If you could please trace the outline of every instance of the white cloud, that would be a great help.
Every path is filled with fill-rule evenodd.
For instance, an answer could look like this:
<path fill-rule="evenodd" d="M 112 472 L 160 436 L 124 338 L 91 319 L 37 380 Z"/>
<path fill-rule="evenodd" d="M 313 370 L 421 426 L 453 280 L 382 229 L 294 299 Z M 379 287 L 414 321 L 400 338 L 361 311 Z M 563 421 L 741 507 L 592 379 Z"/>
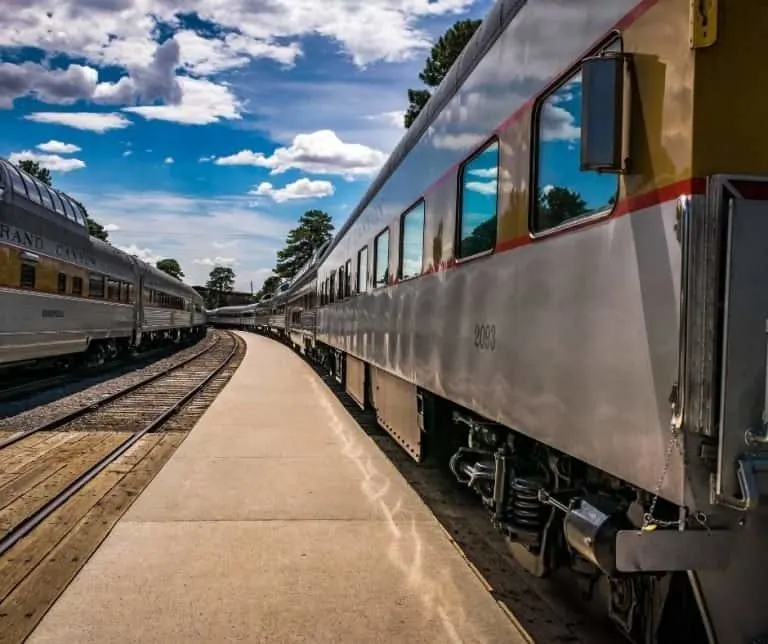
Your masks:
<path fill-rule="evenodd" d="M 50 153 L 65 154 L 75 153 L 82 150 L 79 146 L 62 142 L 55 140 L 50 140 L 47 142 L 36 145 L 36 148 L 44 152 Z"/>
<path fill-rule="evenodd" d="M 404 128 L 404 117 L 406 113 L 405 110 L 394 110 L 390 111 L 366 116 L 367 119 L 386 123 L 391 126 L 399 128 Z"/>
<path fill-rule="evenodd" d="M 174 158 L 169 156 L 164 159 L 164 163 L 167 164 L 173 164 L 174 162 Z"/>
<path fill-rule="evenodd" d="M 30 94 L 44 102 L 58 104 L 70 104 L 80 99 L 91 97 L 97 84 L 98 71 L 91 67 L 71 63 L 66 69 L 49 69 L 37 63 L 27 62 L 19 64 L 4 62 L 0 64 L 0 107 L 11 108 L 15 99 Z"/>
<path fill-rule="evenodd" d="M 107 223 L 109 224 L 103 225 L 104 230 L 108 232 L 115 232 L 119 230 L 120 230 L 120 226 L 116 224 L 112 223 Z"/>
<path fill-rule="evenodd" d="M 485 140 L 488 136 L 477 134 L 468 133 L 450 134 L 445 133 L 441 134 L 434 133 L 432 137 L 432 143 L 435 149 L 442 150 L 463 150 L 469 148 L 474 148 Z"/>
<path fill-rule="evenodd" d="M 99 71 L 92 67 L 72 63 L 65 69 L 52 69 L 40 64 L 27 61 L 21 64 L 9 63 L 0 63 L 0 107 L 12 107 L 15 99 L 27 95 L 32 95 L 44 102 L 56 104 L 71 104 L 79 100 L 92 100 L 102 103 L 126 104 L 140 100 L 151 102 L 159 99 L 169 103 L 178 103 L 181 98 L 181 90 L 175 71 L 179 64 L 179 44 L 173 38 L 154 46 L 154 51 L 148 63 L 144 65 L 129 64 L 127 68 L 128 74 L 114 82 L 99 82 Z"/>
<path fill-rule="evenodd" d="M 137 114 L 149 120 L 158 120 L 174 122 L 187 125 L 205 125 L 218 122 L 223 119 L 232 120 L 241 118 L 239 102 L 228 87 L 205 79 L 197 79 L 189 77 L 179 77 L 178 81 L 182 92 L 180 104 L 174 105 L 154 105 L 127 107 L 124 111 Z"/>
<path fill-rule="evenodd" d="M 337 175 L 350 179 L 372 176 L 386 160 L 387 154 L 364 145 L 342 142 L 332 130 L 321 130 L 307 134 L 297 134 L 290 146 L 277 148 L 271 155 L 267 156 L 260 152 L 244 150 L 230 156 L 217 158 L 214 162 L 218 165 L 246 165 L 270 168 L 272 175 L 280 174 L 290 169 L 296 169 L 311 173 Z"/>
<path fill-rule="evenodd" d="M 542 139 L 545 141 L 573 141 L 580 138 L 580 127 L 576 126 L 574 115 L 564 108 L 552 103 L 544 103 L 541 114 L 542 128 Z"/>
<path fill-rule="evenodd" d="M 298 200 L 327 197 L 333 195 L 335 191 L 333 184 L 331 182 L 323 180 L 311 180 L 307 178 L 302 178 L 292 183 L 288 184 L 283 188 L 275 188 L 270 182 L 263 182 L 258 185 L 256 189 L 249 191 L 248 194 L 269 197 L 277 203 L 281 203 L 292 200 Z"/>
<path fill-rule="evenodd" d="M 130 150 L 127 150 L 122 153 L 123 158 L 124 157 L 127 157 L 132 155 L 134 153 Z"/>
<path fill-rule="evenodd" d="M 467 189 L 483 195 L 493 195 L 497 193 L 497 180 L 482 182 L 484 181 L 473 182 L 468 182 L 464 185 Z"/>
<path fill-rule="evenodd" d="M 161 259 L 163 259 L 163 256 L 148 248 L 141 248 L 135 244 L 131 244 L 127 246 L 116 246 L 121 250 L 131 255 L 134 255 L 140 259 L 152 265 Z"/>
<path fill-rule="evenodd" d="M 210 75 L 245 66 L 254 58 L 268 58 L 287 66 L 292 66 L 297 57 L 301 55 L 301 49 L 297 42 L 283 45 L 249 38 L 237 33 L 228 33 L 222 39 L 206 38 L 191 30 L 181 30 L 174 37 L 181 47 L 181 63 L 184 68 L 195 75 Z"/>
<path fill-rule="evenodd" d="M 113 129 L 121 129 L 133 125 L 131 121 L 124 116 L 118 113 L 74 112 L 34 112 L 24 116 L 25 119 L 40 123 L 56 124 L 99 133 L 103 133 Z"/>
<path fill-rule="evenodd" d="M 18 164 L 21 160 L 30 160 L 38 162 L 41 166 L 50 170 L 65 173 L 86 167 L 86 164 L 81 160 L 73 158 L 67 158 L 52 154 L 40 154 L 29 150 L 25 150 L 20 152 L 15 152 L 9 155 L 9 161 L 14 164 Z"/>
<path fill-rule="evenodd" d="M 481 178 L 485 179 L 496 178 L 499 170 L 495 167 L 491 168 L 476 169 L 470 170 L 468 174 Z"/>
<path fill-rule="evenodd" d="M 475 4 L 476 0 L 324 0 L 320 11 L 315 0 L 271 0 L 267 3 L 248 0 L 157 0 L 37 0 L 33 3 L 14 0 L 0 3 L 0 22 L 4 27 L 0 36 L 0 46 L 31 46 L 84 58 L 98 65 L 143 66 L 150 65 L 155 47 L 153 37 L 158 21 L 179 27 L 178 14 L 196 14 L 222 28 L 218 36 L 199 39 L 211 41 L 201 45 L 188 32 L 181 40 L 182 50 L 185 44 L 191 53 L 182 55 L 182 63 L 200 75 L 235 67 L 241 57 L 268 58 L 287 65 L 299 54 L 298 38 L 317 34 L 333 39 L 359 67 L 379 60 L 398 61 L 407 59 L 430 47 L 428 35 L 416 25 L 422 17 L 458 14 Z"/>
<path fill-rule="evenodd" d="M 212 267 L 217 266 L 228 265 L 230 266 L 236 263 L 236 258 L 226 257 L 217 256 L 213 258 L 208 257 L 195 259 L 193 261 L 195 264 Z"/>
<path fill-rule="evenodd" d="M 246 206 L 250 198 L 244 195 L 207 198 L 199 196 L 160 192 L 111 191 L 94 189 L 90 192 L 72 194 L 76 198 L 81 200 L 100 222 L 107 222 L 120 228 L 110 234 L 110 241 L 119 246 L 143 253 L 145 258 L 174 258 L 179 261 L 185 274 L 184 280 L 191 284 L 205 284 L 211 267 L 194 260 L 234 260 L 237 290 L 247 290 L 251 280 L 256 288 L 274 265 L 277 251 L 283 246 L 288 232 L 296 223 L 294 216 L 281 217 Z"/>

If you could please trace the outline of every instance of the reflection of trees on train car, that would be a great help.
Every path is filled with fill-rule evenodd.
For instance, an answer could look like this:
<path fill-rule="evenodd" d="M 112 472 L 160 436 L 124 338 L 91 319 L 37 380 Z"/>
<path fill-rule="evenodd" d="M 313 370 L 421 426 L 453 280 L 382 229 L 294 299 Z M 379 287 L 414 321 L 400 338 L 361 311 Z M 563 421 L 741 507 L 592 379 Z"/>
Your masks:
<path fill-rule="evenodd" d="M 494 247 L 496 240 L 497 217 L 494 215 L 492 218 L 485 221 L 472 230 L 470 234 L 465 238 L 461 240 L 461 257 L 468 257 L 480 253 Z"/>
<path fill-rule="evenodd" d="M 586 214 L 589 210 L 586 202 L 579 193 L 566 187 L 556 186 L 550 186 L 547 190 L 537 189 L 535 205 L 538 228 L 547 229 L 560 225 L 573 218 Z"/>

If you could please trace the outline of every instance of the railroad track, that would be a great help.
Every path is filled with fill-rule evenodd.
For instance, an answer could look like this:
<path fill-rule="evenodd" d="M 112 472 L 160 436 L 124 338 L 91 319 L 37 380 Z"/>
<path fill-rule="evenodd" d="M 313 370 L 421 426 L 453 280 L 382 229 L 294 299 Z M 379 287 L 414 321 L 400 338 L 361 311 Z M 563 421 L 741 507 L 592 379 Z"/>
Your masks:
<path fill-rule="evenodd" d="M 0 642 L 22 642 L 137 495 L 157 473 L 234 372 L 244 353 L 244 342 L 231 333 L 220 333 L 211 345 L 163 371 L 134 382 L 85 407 L 69 411 L 29 429 L 11 435 L 0 442 Z"/>
<path fill-rule="evenodd" d="M 177 345 L 160 347 L 148 350 L 139 354 L 121 358 L 110 362 L 94 366 L 84 366 L 67 369 L 65 373 L 58 373 L 54 375 L 47 375 L 51 370 L 44 370 L 39 373 L 30 373 L 18 378 L 0 377 L 0 402 L 7 402 L 34 395 L 51 389 L 65 386 L 69 384 L 125 372 L 130 369 L 136 369 L 190 346 L 200 340 L 183 342 Z"/>

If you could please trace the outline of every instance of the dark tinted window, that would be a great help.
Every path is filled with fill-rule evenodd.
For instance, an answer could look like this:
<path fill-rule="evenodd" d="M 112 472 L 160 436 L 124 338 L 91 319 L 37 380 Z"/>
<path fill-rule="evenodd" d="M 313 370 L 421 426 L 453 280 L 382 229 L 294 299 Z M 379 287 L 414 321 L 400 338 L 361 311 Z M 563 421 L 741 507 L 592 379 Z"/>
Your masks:
<path fill-rule="evenodd" d="M 58 275 L 57 285 L 57 289 L 59 293 L 65 293 L 67 284 L 67 274 L 59 272 Z"/>
<path fill-rule="evenodd" d="M 36 284 L 36 269 L 34 265 L 30 264 L 22 263 L 20 269 L 20 286 L 23 288 L 27 288 L 34 289 Z"/>
<path fill-rule="evenodd" d="M 387 285 L 389 276 L 388 272 L 389 252 L 389 230 L 387 229 L 381 233 L 376 237 L 374 258 L 375 266 L 374 281 L 373 286 L 376 287 Z"/>
<path fill-rule="evenodd" d="M 103 275 L 91 274 L 89 276 L 89 297 L 103 298 L 105 294 L 105 279 Z"/>
<path fill-rule="evenodd" d="M 345 267 L 345 296 L 348 297 L 351 295 L 351 289 L 352 269 L 351 260 L 347 260 Z"/>

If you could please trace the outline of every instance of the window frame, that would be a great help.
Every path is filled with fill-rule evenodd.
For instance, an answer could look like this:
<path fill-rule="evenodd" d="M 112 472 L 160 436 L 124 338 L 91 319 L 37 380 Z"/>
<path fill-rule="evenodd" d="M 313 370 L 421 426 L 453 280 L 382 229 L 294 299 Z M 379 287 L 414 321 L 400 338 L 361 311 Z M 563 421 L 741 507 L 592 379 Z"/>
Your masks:
<path fill-rule="evenodd" d="M 454 260 L 457 265 L 476 259 L 490 255 L 494 253 L 498 244 L 498 226 L 500 195 L 501 146 L 499 135 L 495 133 L 489 137 L 468 157 L 462 162 L 457 173 L 457 192 L 456 215 L 454 234 L 454 248 L 453 252 Z M 461 242 L 461 228 L 463 212 L 464 180 L 464 174 L 468 165 L 487 150 L 494 142 L 497 146 L 498 159 L 496 173 L 496 181 L 497 185 L 496 196 L 496 211 L 497 227 L 494 244 L 491 248 L 464 257 L 460 256 Z"/>
<path fill-rule="evenodd" d="M 22 259 L 19 264 L 19 288 L 26 290 L 37 290 L 37 262 Z M 25 269 L 29 272 L 31 269 L 31 284 L 27 283 L 25 285 Z"/>
<path fill-rule="evenodd" d="M 358 294 L 367 293 L 369 289 L 369 259 L 370 255 L 369 250 L 369 245 L 367 244 L 359 249 L 357 253 L 357 268 L 356 291 Z M 361 290 L 360 285 L 360 280 L 363 275 L 365 276 L 365 288 Z M 364 272 L 361 264 L 361 256 L 365 250 L 365 263 Z"/>
<path fill-rule="evenodd" d="M 373 279 L 372 290 L 374 290 L 388 286 L 389 278 L 389 265 L 391 254 L 391 235 L 389 225 L 380 231 L 374 238 L 373 243 L 374 250 L 373 275 Z M 383 284 L 377 284 L 377 272 L 379 252 L 378 251 L 378 240 L 385 234 L 387 234 L 387 255 L 385 275 L 385 279 Z"/>
<path fill-rule="evenodd" d="M 530 176 L 528 200 L 528 235 L 530 240 L 534 241 L 578 227 L 592 224 L 610 218 L 614 213 L 619 201 L 620 185 L 619 174 L 616 175 L 616 187 L 613 206 L 606 210 L 573 218 L 556 226 L 540 231 L 535 230 L 536 207 L 535 200 L 536 188 L 539 182 L 540 168 L 539 158 L 540 142 L 539 130 L 541 121 L 541 116 L 545 102 L 549 98 L 577 74 L 581 71 L 584 59 L 597 55 L 615 44 L 618 52 L 624 52 L 623 39 L 620 31 L 614 29 L 589 51 L 584 54 L 573 64 L 541 91 L 533 103 L 531 117 L 531 136 L 529 158 Z"/>
<path fill-rule="evenodd" d="M 400 214 L 399 221 L 398 265 L 397 268 L 397 282 L 406 281 L 420 277 L 424 274 L 424 265 L 426 242 L 426 230 L 427 216 L 426 201 L 424 197 L 421 197 Z M 405 219 L 410 214 L 420 205 L 423 207 L 423 215 L 421 240 L 422 244 L 421 249 L 421 264 L 418 274 L 406 277 L 403 276 L 404 242 Z"/>
<path fill-rule="evenodd" d="M 106 285 L 106 277 L 104 274 L 94 273 L 89 273 L 88 280 L 88 297 L 95 299 L 106 299 L 107 292 Z M 101 292 L 98 294 L 93 293 L 91 286 L 95 282 L 101 284 Z"/>
<path fill-rule="evenodd" d="M 351 258 L 346 260 L 344 267 L 345 273 L 344 290 L 345 298 L 351 297 L 353 293 L 352 292 L 352 262 Z"/>
<path fill-rule="evenodd" d="M 68 277 L 66 273 L 62 271 L 58 271 L 57 278 L 57 294 L 66 294 L 68 285 Z M 61 286 L 63 281 L 63 287 Z"/>

